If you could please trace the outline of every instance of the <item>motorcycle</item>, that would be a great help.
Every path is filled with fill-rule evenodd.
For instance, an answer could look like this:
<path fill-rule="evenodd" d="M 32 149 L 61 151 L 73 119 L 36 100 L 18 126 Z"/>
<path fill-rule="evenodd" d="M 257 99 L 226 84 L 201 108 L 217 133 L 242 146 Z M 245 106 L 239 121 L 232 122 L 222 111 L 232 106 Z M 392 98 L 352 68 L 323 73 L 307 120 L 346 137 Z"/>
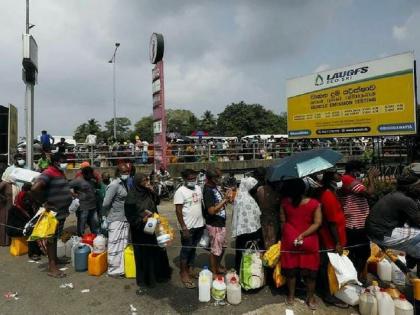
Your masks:
<path fill-rule="evenodd" d="M 183 185 L 183 181 L 182 178 L 173 178 L 163 179 L 159 178 L 154 184 L 153 186 L 155 190 L 155 191 L 162 200 L 168 201 L 172 200 L 177 189 Z"/>

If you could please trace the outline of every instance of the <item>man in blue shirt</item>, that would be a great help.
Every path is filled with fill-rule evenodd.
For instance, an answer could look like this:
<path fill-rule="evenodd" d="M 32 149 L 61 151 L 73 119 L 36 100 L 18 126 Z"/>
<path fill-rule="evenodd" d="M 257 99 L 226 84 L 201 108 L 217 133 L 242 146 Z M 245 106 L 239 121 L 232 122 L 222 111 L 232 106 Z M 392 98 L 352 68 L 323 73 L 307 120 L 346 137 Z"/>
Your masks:
<path fill-rule="evenodd" d="M 51 146 L 55 141 L 55 139 L 51 136 L 48 134 L 46 130 L 43 130 L 41 133 L 41 139 L 42 148 L 44 152 L 50 152 L 51 150 Z M 52 143 L 51 141 L 52 139 Z"/>

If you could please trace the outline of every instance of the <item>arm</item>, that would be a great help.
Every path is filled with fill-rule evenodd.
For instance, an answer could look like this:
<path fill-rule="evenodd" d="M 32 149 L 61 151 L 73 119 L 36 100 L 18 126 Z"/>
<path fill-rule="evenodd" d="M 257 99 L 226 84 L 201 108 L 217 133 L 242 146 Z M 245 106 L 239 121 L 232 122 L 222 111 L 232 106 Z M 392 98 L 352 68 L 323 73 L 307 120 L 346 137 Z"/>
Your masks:
<path fill-rule="evenodd" d="M 297 240 L 303 240 L 305 236 L 306 237 L 316 232 L 319 227 L 320 227 L 322 220 L 322 215 L 320 206 L 318 206 L 314 214 L 314 221 L 313 223 L 308 229 L 298 236 Z"/>
<path fill-rule="evenodd" d="M 182 230 L 182 236 L 184 239 L 188 239 L 190 236 L 189 230 L 188 229 L 184 221 L 182 211 L 183 205 L 181 204 L 176 204 L 175 206 L 176 210 L 176 214 L 177 218 Z"/>
<path fill-rule="evenodd" d="M 107 188 L 106 191 L 102 206 L 103 214 L 107 214 L 109 211 L 112 205 L 113 200 L 116 194 L 118 189 L 118 185 L 113 184 L 115 185 L 110 184 Z"/>
<path fill-rule="evenodd" d="M 32 186 L 31 191 L 31 192 L 34 202 L 38 204 L 42 204 L 42 200 L 43 192 L 46 186 L 46 184 L 44 181 L 40 180 L 39 180 Z"/>
<path fill-rule="evenodd" d="M 214 200 L 213 193 L 212 191 L 205 189 L 203 194 L 204 204 L 207 209 L 208 213 L 211 215 L 215 215 L 219 212 L 224 208 L 228 201 L 228 199 L 224 198 L 220 203 L 216 204 Z"/>
<path fill-rule="evenodd" d="M 225 197 L 220 203 L 216 204 L 215 205 L 208 208 L 208 211 L 210 215 L 214 215 L 221 211 L 224 208 L 228 201 Z"/>

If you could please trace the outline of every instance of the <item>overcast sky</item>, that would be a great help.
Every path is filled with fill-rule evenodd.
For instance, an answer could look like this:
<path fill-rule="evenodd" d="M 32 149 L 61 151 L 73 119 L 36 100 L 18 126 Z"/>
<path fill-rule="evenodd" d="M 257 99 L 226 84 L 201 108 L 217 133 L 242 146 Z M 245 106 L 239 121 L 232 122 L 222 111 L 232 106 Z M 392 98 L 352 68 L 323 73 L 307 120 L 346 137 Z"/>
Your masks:
<path fill-rule="evenodd" d="M 165 40 L 165 65 L 166 107 L 188 109 L 200 116 L 207 108 L 217 115 L 228 104 L 242 100 L 248 103 L 259 103 L 277 113 L 285 110 L 285 79 L 406 51 L 414 50 L 418 60 L 420 55 L 420 1 L 416 0 L 324 0 L 272 0 L 249 1 L 205 0 L 36 0 L 31 0 L 30 22 L 36 25 L 31 31 L 39 45 L 39 83 L 35 88 L 35 134 L 39 134 L 41 129 L 47 129 L 52 135 L 72 135 L 77 125 L 93 117 L 102 123 L 112 117 L 112 65 L 107 62 L 112 56 L 115 41 L 121 43 L 117 56 L 117 106 L 118 116 L 130 118 L 133 123 L 152 112 L 151 79 L 152 66 L 148 59 L 149 36 L 154 32 L 163 33 Z M 20 135 L 24 135 L 24 84 L 21 78 L 22 34 L 25 30 L 25 0 L 0 0 L 0 104 L 12 103 L 18 107 Z"/>

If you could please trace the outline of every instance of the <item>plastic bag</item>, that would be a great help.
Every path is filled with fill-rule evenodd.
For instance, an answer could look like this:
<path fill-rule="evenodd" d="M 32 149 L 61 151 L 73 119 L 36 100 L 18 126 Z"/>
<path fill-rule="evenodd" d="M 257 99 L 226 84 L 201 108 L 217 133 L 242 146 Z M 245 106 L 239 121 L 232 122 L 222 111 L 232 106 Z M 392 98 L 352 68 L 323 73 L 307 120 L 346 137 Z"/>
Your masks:
<path fill-rule="evenodd" d="M 210 237 L 207 229 L 205 228 L 198 244 L 198 247 L 205 248 L 203 249 L 208 249 L 210 245 Z"/>
<path fill-rule="evenodd" d="M 281 248 L 281 242 L 278 242 L 270 247 L 264 254 L 263 257 L 263 265 L 267 267 L 274 268 L 278 263 L 280 258 Z"/>
<path fill-rule="evenodd" d="M 28 240 L 29 241 L 33 241 L 41 239 L 47 239 L 53 237 L 56 231 L 57 225 L 58 227 L 58 221 L 55 217 L 56 213 L 52 211 L 48 211 L 44 209 L 43 210 L 43 211 L 39 218 L 34 227 L 31 235 Z"/>
<path fill-rule="evenodd" d="M 273 272 L 273 278 L 276 288 L 280 288 L 282 286 L 286 283 L 286 279 L 281 273 L 281 266 L 280 262 L 278 262 Z"/>
<path fill-rule="evenodd" d="M 74 213 L 78 210 L 80 206 L 80 202 L 78 198 L 74 198 L 72 201 L 72 202 L 69 207 L 69 211 L 70 213 Z"/>
<path fill-rule="evenodd" d="M 243 289 L 248 290 L 253 289 L 257 289 L 263 287 L 265 283 L 265 278 L 263 265 L 261 257 L 256 244 L 253 242 L 249 249 L 248 249 L 243 253 L 241 262 L 240 271 L 240 283 Z"/>
<path fill-rule="evenodd" d="M 357 284 L 361 285 L 362 284 L 358 281 L 357 272 L 352 262 L 347 256 L 348 252 L 341 256 L 336 253 L 328 253 L 329 260 L 331 265 L 334 269 L 335 274 L 337 279 L 339 289 L 346 284 L 351 283 Z"/>
<path fill-rule="evenodd" d="M 337 292 L 339 291 L 339 286 L 335 272 L 335 271 L 331 263 L 328 263 L 327 272 L 329 286 L 330 294 L 333 295 Z"/>

